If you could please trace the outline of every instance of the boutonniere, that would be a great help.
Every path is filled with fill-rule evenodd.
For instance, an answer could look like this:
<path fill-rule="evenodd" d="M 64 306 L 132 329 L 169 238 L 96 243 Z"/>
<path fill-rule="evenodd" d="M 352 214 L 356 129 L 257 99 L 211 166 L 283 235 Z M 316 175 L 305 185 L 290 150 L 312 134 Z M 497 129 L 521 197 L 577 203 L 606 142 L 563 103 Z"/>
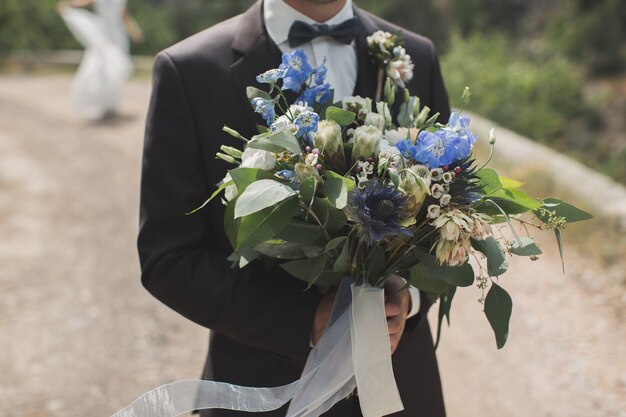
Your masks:
<path fill-rule="evenodd" d="M 378 69 L 377 84 L 375 99 L 380 101 L 385 75 L 397 88 L 404 88 L 407 82 L 411 80 L 413 76 L 414 65 L 410 56 L 403 46 L 404 43 L 399 32 L 397 33 L 391 33 L 380 30 L 367 37 L 368 52 L 372 60 Z"/>

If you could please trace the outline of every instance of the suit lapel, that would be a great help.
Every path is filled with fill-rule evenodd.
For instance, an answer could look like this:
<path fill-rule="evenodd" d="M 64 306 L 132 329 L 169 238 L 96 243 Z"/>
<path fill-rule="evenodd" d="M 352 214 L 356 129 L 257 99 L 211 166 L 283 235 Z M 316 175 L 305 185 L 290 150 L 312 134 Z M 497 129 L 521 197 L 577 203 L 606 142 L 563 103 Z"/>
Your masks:
<path fill-rule="evenodd" d="M 367 37 L 378 29 L 375 23 L 366 12 L 355 6 L 354 11 L 355 15 L 358 19 L 358 34 L 356 40 L 358 71 L 354 94 L 364 97 L 374 97 L 376 91 L 377 75 L 377 70 L 372 62 L 368 52 L 367 43 Z"/>
<path fill-rule="evenodd" d="M 238 25 L 240 29 L 235 36 L 231 47 L 236 56 L 231 67 L 231 72 L 235 88 L 241 100 L 246 115 L 250 123 L 251 132 L 256 133 L 256 125 L 260 120 L 254 112 L 247 97 L 246 90 L 247 86 L 257 86 L 256 76 L 265 71 L 277 67 L 281 61 L 281 54 L 279 48 L 269 37 L 264 26 L 262 14 L 262 1 L 258 1 L 241 16 L 241 21 Z"/>

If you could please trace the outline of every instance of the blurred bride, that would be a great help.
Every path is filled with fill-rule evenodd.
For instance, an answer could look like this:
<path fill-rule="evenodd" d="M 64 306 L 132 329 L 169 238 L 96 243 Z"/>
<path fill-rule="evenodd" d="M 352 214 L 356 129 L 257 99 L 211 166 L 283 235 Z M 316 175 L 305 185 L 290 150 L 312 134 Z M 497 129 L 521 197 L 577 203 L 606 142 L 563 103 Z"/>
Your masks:
<path fill-rule="evenodd" d="M 99 119 L 114 114 L 121 97 L 123 86 L 133 71 L 133 66 L 129 53 L 129 35 L 135 42 L 142 42 L 143 35 L 139 27 L 128 13 L 125 0 L 69 0 L 58 3 L 58 10 L 71 32 L 86 49 L 72 85 L 71 97 L 73 109 L 80 115 L 89 119 Z M 93 12 L 83 8 L 93 5 Z"/>

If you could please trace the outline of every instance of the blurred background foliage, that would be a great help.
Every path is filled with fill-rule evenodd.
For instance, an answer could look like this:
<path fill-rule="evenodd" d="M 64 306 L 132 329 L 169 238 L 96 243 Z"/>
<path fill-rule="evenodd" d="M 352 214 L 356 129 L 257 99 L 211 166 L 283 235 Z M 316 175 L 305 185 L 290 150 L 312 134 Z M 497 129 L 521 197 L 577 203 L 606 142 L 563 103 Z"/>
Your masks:
<path fill-rule="evenodd" d="M 626 184 L 626 0 L 473 0 L 355 0 L 359 6 L 402 26 L 431 38 L 440 52 L 444 74 L 453 105 L 458 105 L 463 86 L 469 85 L 473 92 L 470 109 L 520 133 L 559 149 Z M 175 42 L 244 10 L 252 4 L 253 0 L 129 0 L 129 9 L 145 32 L 145 42 L 134 46 L 134 54 L 152 55 Z M 4 53 L 27 50 L 80 49 L 56 13 L 56 0 L 1 0 L 0 5 L 0 50 Z"/>

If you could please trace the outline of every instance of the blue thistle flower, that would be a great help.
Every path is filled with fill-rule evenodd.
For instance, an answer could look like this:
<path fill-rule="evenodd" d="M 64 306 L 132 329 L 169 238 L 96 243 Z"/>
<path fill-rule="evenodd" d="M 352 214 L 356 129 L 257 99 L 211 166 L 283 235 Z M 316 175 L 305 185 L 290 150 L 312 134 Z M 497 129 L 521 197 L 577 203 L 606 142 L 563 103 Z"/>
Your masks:
<path fill-rule="evenodd" d="M 380 242 L 385 239 L 400 234 L 412 235 L 410 231 L 399 223 L 403 218 L 408 198 L 393 187 L 387 186 L 378 181 L 371 181 L 363 189 L 355 189 L 352 193 L 347 211 L 348 217 L 353 223 L 360 240 L 369 245 Z"/>

